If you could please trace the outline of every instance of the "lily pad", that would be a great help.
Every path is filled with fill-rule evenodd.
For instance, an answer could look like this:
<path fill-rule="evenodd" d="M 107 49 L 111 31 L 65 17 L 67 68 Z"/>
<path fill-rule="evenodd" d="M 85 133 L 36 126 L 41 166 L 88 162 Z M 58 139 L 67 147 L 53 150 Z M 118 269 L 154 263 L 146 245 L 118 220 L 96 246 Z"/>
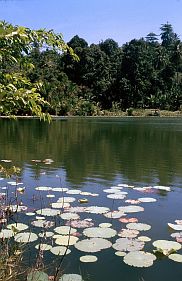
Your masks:
<path fill-rule="evenodd" d="M 81 256 L 80 259 L 81 262 L 88 263 L 92 263 L 97 261 L 98 259 L 96 256 L 92 255 L 84 255 L 86 256 Z"/>
<path fill-rule="evenodd" d="M 55 254 L 53 255 L 58 255 L 62 256 L 66 254 L 66 255 L 72 252 L 71 251 L 71 250 L 64 246 L 57 246 L 53 247 L 50 249 L 51 253 Z"/>
<path fill-rule="evenodd" d="M 15 232 L 12 231 L 12 229 L 2 229 L 0 233 L 0 238 L 10 238 L 14 236 Z"/>
<path fill-rule="evenodd" d="M 180 254 L 171 254 L 167 257 L 170 259 L 177 262 L 182 263 L 182 255 Z"/>
<path fill-rule="evenodd" d="M 126 216 L 126 214 L 122 211 L 111 211 L 113 212 L 108 212 L 103 215 L 108 218 L 113 219 L 121 218 L 122 216 Z"/>
<path fill-rule="evenodd" d="M 91 227 L 95 224 L 94 223 L 86 220 L 75 220 L 71 221 L 70 223 L 70 221 L 65 224 L 68 226 L 70 226 L 74 228 L 86 228 Z"/>
<path fill-rule="evenodd" d="M 40 187 L 36 187 L 35 190 L 40 191 L 48 191 L 52 190 L 52 187 L 44 186 L 38 186 Z"/>
<path fill-rule="evenodd" d="M 116 230 L 109 228 L 93 227 L 89 228 L 88 228 L 83 231 L 83 234 L 88 237 L 93 238 L 109 238 L 113 237 L 117 234 Z"/>
<path fill-rule="evenodd" d="M 139 201 L 143 203 L 150 203 L 158 201 L 154 198 L 148 197 L 144 197 L 142 198 L 138 198 Z"/>
<path fill-rule="evenodd" d="M 22 232 L 24 233 L 20 233 L 16 234 L 14 238 L 16 242 L 25 243 L 33 242 L 37 240 L 38 238 L 37 234 L 30 232 Z"/>
<path fill-rule="evenodd" d="M 78 220 L 80 217 L 78 214 L 74 213 L 63 213 L 59 216 L 64 220 Z"/>
<path fill-rule="evenodd" d="M 123 251 L 117 251 L 116 250 L 115 255 L 120 257 L 124 257 L 127 253 Z"/>
<path fill-rule="evenodd" d="M 136 239 L 120 238 L 116 240 L 115 245 L 114 243 L 112 247 L 116 250 L 119 251 L 138 251 L 142 250 L 144 246 L 144 242 L 140 241 L 139 241 Z"/>
<path fill-rule="evenodd" d="M 171 188 L 166 186 L 153 186 L 154 189 L 162 190 L 165 191 L 169 191 L 167 192 L 171 191 Z"/>
<path fill-rule="evenodd" d="M 139 232 L 138 230 L 126 229 L 120 229 L 122 230 L 118 232 L 118 236 L 120 237 L 133 238 L 138 237 L 136 236 L 140 233 Z"/>
<path fill-rule="evenodd" d="M 71 203 L 75 201 L 76 199 L 73 197 L 61 197 L 56 201 L 59 203 Z"/>
<path fill-rule="evenodd" d="M 67 192 L 68 190 L 68 188 L 56 187 L 51 189 L 53 190 L 51 191 L 58 192 Z"/>
<path fill-rule="evenodd" d="M 27 281 L 49 281 L 49 278 L 47 274 L 42 271 L 34 271 L 30 272 L 27 276 Z"/>
<path fill-rule="evenodd" d="M 67 226 L 61 226 L 57 227 L 53 230 L 57 233 L 63 235 L 70 235 L 78 231 L 77 230 L 77 229 Z"/>
<path fill-rule="evenodd" d="M 37 250 L 46 251 L 50 250 L 52 247 L 51 245 L 47 244 L 37 244 L 35 247 Z"/>
<path fill-rule="evenodd" d="M 101 251 L 102 249 L 106 249 L 111 247 L 112 245 L 113 244 L 109 241 L 105 239 L 101 238 L 93 238 L 89 239 L 86 239 L 79 241 L 74 245 L 76 249 L 80 250 L 81 251 L 90 253 L 97 252 Z"/>
<path fill-rule="evenodd" d="M 153 265 L 154 260 L 156 260 L 156 258 L 153 254 L 142 251 L 134 251 L 136 252 L 131 252 L 124 256 L 124 257 L 123 261 L 127 264 L 131 266 L 138 267 L 149 267 Z"/>
<path fill-rule="evenodd" d="M 107 198 L 118 200 L 121 200 L 125 198 L 126 196 L 126 195 L 119 193 L 114 193 L 116 194 L 111 194 L 107 195 Z"/>
<path fill-rule="evenodd" d="M 40 215 L 47 216 L 58 216 L 56 215 L 60 214 L 60 210 L 53 209 L 49 208 L 45 208 L 43 209 L 37 210 L 36 213 Z"/>
<path fill-rule="evenodd" d="M 146 231 L 151 229 L 151 226 L 147 224 L 141 223 L 129 223 L 125 226 L 129 229 L 131 229 L 141 231 Z"/>
<path fill-rule="evenodd" d="M 56 244 L 59 245 L 67 246 L 70 245 L 74 245 L 79 239 L 79 238 L 74 236 L 68 235 L 60 235 L 56 236 L 58 237 L 55 241 Z M 54 235 L 53 238 L 55 237 Z"/>
<path fill-rule="evenodd" d="M 118 208 L 118 210 L 123 211 L 125 213 L 132 213 L 144 211 L 144 208 L 140 206 L 130 205 L 128 206 L 123 206 Z"/>
<path fill-rule="evenodd" d="M 28 225 L 21 223 L 15 223 L 7 225 L 8 230 L 9 229 L 12 229 L 12 231 L 17 232 L 22 231 L 28 229 Z"/>
<path fill-rule="evenodd" d="M 61 281 L 83 281 L 82 276 L 77 274 L 63 274 L 63 276 L 58 280 Z"/>
<path fill-rule="evenodd" d="M 106 207 L 92 206 L 85 208 L 85 212 L 89 213 L 102 214 L 106 213 L 110 211 L 110 209 Z"/>
<path fill-rule="evenodd" d="M 140 241 L 147 242 L 151 241 L 151 238 L 146 236 L 139 236 L 137 239 Z"/>
<path fill-rule="evenodd" d="M 76 195 L 81 193 L 81 190 L 76 189 L 78 190 L 74 189 L 73 190 L 69 190 L 65 192 L 68 194 L 73 194 L 74 195 L 75 194 Z"/>
<path fill-rule="evenodd" d="M 168 223 L 168 226 L 174 230 L 177 231 L 182 231 L 182 225 L 178 224 L 176 224 Z"/>
<path fill-rule="evenodd" d="M 180 249 L 181 249 L 182 246 L 178 242 L 166 240 L 157 240 L 153 242 L 153 246 L 157 248 L 157 252 L 158 251 L 164 254 L 164 255 L 168 255 Z"/>
<path fill-rule="evenodd" d="M 108 228 L 112 227 L 112 224 L 110 223 L 101 223 L 100 222 L 99 227 L 104 228 Z"/>

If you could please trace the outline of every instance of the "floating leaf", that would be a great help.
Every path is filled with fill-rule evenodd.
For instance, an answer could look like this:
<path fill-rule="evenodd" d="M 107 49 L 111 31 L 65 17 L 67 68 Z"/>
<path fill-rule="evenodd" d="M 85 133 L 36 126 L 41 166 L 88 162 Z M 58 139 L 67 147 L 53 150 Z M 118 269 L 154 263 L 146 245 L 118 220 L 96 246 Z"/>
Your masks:
<path fill-rule="evenodd" d="M 56 202 L 51 204 L 52 208 L 69 208 L 70 206 L 70 204 L 66 202 Z"/>
<path fill-rule="evenodd" d="M 126 252 L 122 251 L 116 251 L 115 254 L 116 256 L 123 257 L 126 255 Z"/>
<path fill-rule="evenodd" d="M 139 201 L 143 203 L 148 203 L 154 202 L 158 201 L 154 198 L 146 197 L 142 198 L 138 198 Z"/>
<path fill-rule="evenodd" d="M 162 190 L 165 191 L 169 191 L 167 192 L 171 191 L 171 188 L 166 186 L 153 186 L 154 189 Z"/>
<path fill-rule="evenodd" d="M 53 221 L 39 220 L 35 221 L 37 220 L 33 221 L 32 220 L 31 224 L 36 227 L 46 228 L 50 228 L 54 226 L 55 223 Z"/>
<path fill-rule="evenodd" d="M 80 206 L 82 207 L 78 206 L 79 207 L 75 206 L 77 207 L 73 207 L 65 208 L 64 212 L 65 210 L 65 212 L 78 213 L 85 212 L 85 207 Z"/>
<path fill-rule="evenodd" d="M 129 199 L 124 201 L 127 203 L 134 204 L 139 204 L 141 202 L 139 200 Z"/>
<path fill-rule="evenodd" d="M 60 210 L 57 210 L 49 208 L 45 208 L 43 209 L 37 210 L 36 213 L 40 215 L 47 216 L 58 216 L 56 215 L 60 214 Z"/>
<path fill-rule="evenodd" d="M 123 206 L 118 208 L 119 210 L 124 212 L 125 213 L 131 213 L 144 211 L 144 208 L 140 206 L 130 205 L 128 206 Z"/>
<path fill-rule="evenodd" d="M 182 231 L 182 225 L 178 224 L 176 224 L 168 223 L 168 226 L 174 230 L 177 231 Z"/>
<path fill-rule="evenodd" d="M 151 227 L 151 226 L 147 224 L 141 223 L 129 223 L 125 226 L 129 229 L 132 229 L 140 231 L 146 231 L 152 228 Z"/>
<path fill-rule="evenodd" d="M 48 191 L 52 190 L 52 187 L 42 186 L 38 186 L 40 187 L 36 187 L 35 190 L 40 191 Z"/>
<path fill-rule="evenodd" d="M 138 230 L 126 229 L 121 229 L 123 230 L 119 231 L 118 236 L 121 237 L 133 238 L 138 237 L 136 236 L 140 233 L 139 232 Z"/>
<path fill-rule="evenodd" d="M 51 253 L 55 254 L 53 255 L 58 255 L 62 256 L 66 254 L 66 255 L 72 252 L 71 251 L 71 250 L 64 246 L 54 246 L 56 247 L 52 247 L 50 251 L 51 251 Z"/>
<path fill-rule="evenodd" d="M 106 249 L 111 247 L 112 243 L 109 241 L 105 239 L 101 238 L 93 238 L 89 239 L 85 239 L 77 242 L 74 246 L 79 250 L 85 252 L 90 252 L 88 253 L 94 252 L 98 252 L 102 250 L 102 249 Z"/>
<path fill-rule="evenodd" d="M 49 198 L 54 198 L 56 196 L 53 194 L 47 194 L 46 197 Z"/>
<path fill-rule="evenodd" d="M 76 199 L 73 197 L 61 197 L 56 201 L 59 203 L 71 203 L 75 201 Z"/>
<path fill-rule="evenodd" d="M 137 251 L 142 250 L 144 246 L 144 242 L 136 240 L 136 239 L 120 238 L 116 240 L 115 245 L 114 243 L 112 247 L 116 250 L 119 251 Z"/>
<path fill-rule="evenodd" d="M 182 225 L 182 220 L 175 220 L 176 224 L 181 225 Z"/>
<path fill-rule="evenodd" d="M 83 231 L 83 234 L 88 237 L 93 238 L 97 238 L 95 237 L 102 238 L 109 238 L 113 237 L 117 234 L 116 230 L 109 228 L 92 227 L 90 228 L 88 228 Z"/>
<path fill-rule="evenodd" d="M 59 216 L 64 220 L 77 220 L 81 217 L 77 214 L 75 213 L 64 213 Z"/>
<path fill-rule="evenodd" d="M 108 212 L 104 214 L 105 217 L 114 219 L 121 218 L 121 217 L 127 215 L 122 211 L 111 211 L 113 212 Z"/>
<path fill-rule="evenodd" d="M 55 234 L 52 232 L 51 232 L 45 231 L 47 232 L 39 233 L 38 236 L 42 238 L 45 237 L 46 238 L 51 237 Z"/>
<path fill-rule="evenodd" d="M 28 226 L 26 224 L 20 223 L 15 223 L 7 225 L 7 228 L 10 229 L 11 229 L 15 232 L 22 231 L 28 229 Z"/>
<path fill-rule="evenodd" d="M 57 188 L 52 188 L 52 191 L 57 192 L 67 192 L 68 190 L 68 188 L 56 187 Z"/>
<path fill-rule="evenodd" d="M 81 190 L 77 190 L 79 189 L 75 190 L 69 190 L 65 193 L 69 194 L 73 194 L 74 195 L 75 194 L 76 195 L 81 193 Z"/>
<path fill-rule="evenodd" d="M 29 216 L 34 216 L 36 214 L 33 212 L 27 212 L 26 215 Z"/>
<path fill-rule="evenodd" d="M 156 258 L 153 254 L 142 251 L 134 251 L 136 252 L 131 252 L 124 256 L 124 257 L 123 261 L 127 264 L 131 266 L 138 267 L 149 267 L 153 265 L 154 260 L 156 260 Z"/>
<path fill-rule="evenodd" d="M 120 218 L 119 221 L 123 223 L 131 223 L 138 222 L 138 219 L 136 218 Z"/>
<path fill-rule="evenodd" d="M 16 234 L 14 238 L 16 242 L 25 243 L 27 243 L 32 242 L 37 240 L 38 238 L 37 234 L 30 232 L 22 232 L 24 233 L 20 233 Z"/>
<path fill-rule="evenodd" d="M 86 208 L 85 207 L 85 212 L 89 213 L 102 214 L 106 213 L 110 211 L 110 209 L 106 207 L 91 206 Z"/>
<path fill-rule="evenodd" d="M 0 238 L 10 238 L 14 236 L 15 232 L 12 231 L 12 229 L 2 229 L 0 233 Z"/>
<path fill-rule="evenodd" d="M 27 276 L 27 281 L 49 281 L 48 275 L 42 271 L 34 271 L 30 272 Z"/>
<path fill-rule="evenodd" d="M 78 231 L 77 230 L 77 229 L 69 227 L 70 226 L 60 226 L 58 227 L 57 227 L 53 230 L 57 233 L 63 235 L 70 235 Z"/>
<path fill-rule="evenodd" d="M 99 227 L 103 228 L 107 228 L 112 227 L 112 224 L 110 223 L 101 223 L 100 222 Z"/>
<path fill-rule="evenodd" d="M 182 255 L 180 254 L 171 254 L 167 257 L 170 259 L 177 262 L 182 263 Z"/>
<path fill-rule="evenodd" d="M 39 244 L 34 247 L 37 249 L 43 251 L 47 251 L 51 249 L 53 247 L 51 245 L 45 244 Z"/>
<path fill-rule="evenodd" d="M 125 198 L 126 196 L 126 195 L 119 193 L 114 193 L 116 194 L 111 194 L 107 195 L 107 198 L 118 200 L 121 200 Z"/>
<path fill-rule="evenodd" d="M 92 255 L 84 255 L 86 256 L 81 256 L 80 259 L 81 262 L 88 263 L 92 263 L 97 261 L 98 259 L 96 256 Z"/>
<path fill-rule="evenodd" d="M 165 255 L 169 255 L 171 253 L 180 249 L 181 249 L 181 244 L 180 244 L 177 242 L 166 240 L 157 240 L 153 242 L 153 246 L 157 248 L 157 251 L 161 252 Z"/>
<path fill-rule="evenodd" d="M 74 220 L 70 222 L 65 223 L 67 224 L 65 225 L 70 226 L 74 228 L 86 228 L 91 227 L 95 224 L 94 223 L 86 220 Z"/>
<path fill-rule="evenodd" d="M 63 274 L 63 276 L 58 280 L 61 281 L 83 281 L 82 276 L 77 274 Z"/>
<path fill-rule="evenodd" d="M 139 236 L 137 239 L 140 241 L 147 242 L 151 241 L 151 238 L 150 238 L 146 236 Z"/>
<path fill-rule="evenodd" d="M 57 238 L 55 241 L 56 244 L 59 245 L 67 246 L 70 245 L 74 245 L 79 239 L 79 238 L 74 236 L 68 235 L 58 235 L 56 236 Z M 52 237 L 55 238 L 55 236 Z"/>
<path fill-rule="evenodd" d="M 104 189 L 103 192 L 108 193 L 118 193 L 119 192 L 120 194 L 120 189 L 116 188 L 111 188 L 109 189 Z"/>

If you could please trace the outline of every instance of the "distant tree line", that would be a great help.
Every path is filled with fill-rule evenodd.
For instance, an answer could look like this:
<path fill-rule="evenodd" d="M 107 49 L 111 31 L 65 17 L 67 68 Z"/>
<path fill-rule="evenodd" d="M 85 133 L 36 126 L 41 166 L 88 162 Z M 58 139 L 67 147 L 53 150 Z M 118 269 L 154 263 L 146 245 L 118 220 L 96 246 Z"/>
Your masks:
<path fill-rule="evenodd" d="M 24 75 L 32 85 L 39 85 L 38 92 L 42 100 L 41 105 L 42 111 L 52 114 L 63 115 L 96 115 L 105 110 L 125 110 L 129 108 L 148 108 L 173 110 L 180 110 L 182 103 L 182 43 L 178 35 L 174 32 L 171 24 L 167 23 L 161 25 L 159 37 L 155 33 L 150 33 L 144 38 L 138 39 L 134 39 L 120 47 L 113 39 L 108 39 L 97 44 L 93 44 L 89 45 L 85 40 L 77 35 L 72 38 L 66 45 L 69 51 L 61 51 L 57 48 L 42 47 L 35 42 L 31 42 L 31 49 L 27 54 L 23 54 L 23 58 L 34 67 L 27 67 L 24 70 Z M 3 66 L 9 74 L 14 70 L 16 63 L 10 65 L 5 61 Z M 19 114 L 24 114 L 19 107 Z"/>

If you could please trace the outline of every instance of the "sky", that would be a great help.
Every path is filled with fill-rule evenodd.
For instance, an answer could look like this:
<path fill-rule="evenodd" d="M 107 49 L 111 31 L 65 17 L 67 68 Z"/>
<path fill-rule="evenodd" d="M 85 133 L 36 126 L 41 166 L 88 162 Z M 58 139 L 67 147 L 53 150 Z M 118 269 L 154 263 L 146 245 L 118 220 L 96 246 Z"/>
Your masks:
<path fill-rule="evenodd" d="M 135 38 L 145 37 L 150 31 L 160 35 L 160 30 L 161 24 L 169 23 L 172 24 L 174 30 L 180 37 L 182 40 L 182 0 L 0 0 L 0 20 L 4 20 L 15 25 L 22 25 L 34 29 L 44 28 L 51 29 L 58 33 L 62 33 L 65 41 L 68 42 L 73 36 L 78 35 L 86 40 L 89 44 L 93 43 L 97 43 L 108 38 L 112 38 L 121 45 Z"/>

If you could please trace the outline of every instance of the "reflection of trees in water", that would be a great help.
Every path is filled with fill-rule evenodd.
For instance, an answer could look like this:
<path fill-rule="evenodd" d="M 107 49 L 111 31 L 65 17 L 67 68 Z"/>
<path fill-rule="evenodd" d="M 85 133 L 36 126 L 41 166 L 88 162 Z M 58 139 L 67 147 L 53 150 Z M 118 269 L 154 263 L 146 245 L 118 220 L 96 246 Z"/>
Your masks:
<path fill-rule="evenodd" d="M 140 181 L 145 179 L 145 181 L 151 183 L 155 174 L 162 184 L 172 181 L 174 175 L 180 175 L 182 168 L 182 150 L 181 146 L 182 140 L 182 132 L 176 130 L 178 123 L 173 122 L 173 124 L 161 123 L 146 121 L 147 119 L 141 121 L 137 120 L 118 122 L 119 121 L 112 122 L 108 121 L 98 122 L 98 119 L 86 120 L 75 120 L 61 121 L 54 121 L 50 124 L 41 122 L 37 120 L 22 120 L 16 121 L 0 120 L 0 146 L 1 144 L 0 158 L 12 159 L 14 164 L 21 167 L 26 161 L 30 164 L 33 172 L 38 176 L 43 169 L 50 172 L 58 167 L 62 167 L 66 169 L 68 178 L 71 182 L 78 183 L 83 182 L 85 178 L 97 175 L 106 179 L 112 180 L 116 174 L 120 174 L 132 181 Z M 51 158 L 55 161 L 51 166 L 47 166 L 42 163 L 37 165 L 31 162 L 32 159 L 44 159 Z"/>

